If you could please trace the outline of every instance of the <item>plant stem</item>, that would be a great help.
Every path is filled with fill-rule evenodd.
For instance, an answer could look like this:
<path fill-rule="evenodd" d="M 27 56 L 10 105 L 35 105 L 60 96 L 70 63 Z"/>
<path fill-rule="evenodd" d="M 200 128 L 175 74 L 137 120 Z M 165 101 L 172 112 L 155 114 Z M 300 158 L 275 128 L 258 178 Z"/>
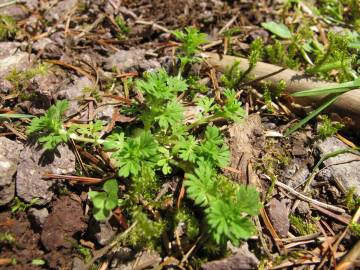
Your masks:
<path fill-rule="evenodd" d="M 170 163 L 175 166 L 179 168 L 185 172 L 186 174 L 186 172 L 190 172 L 191 171 L 190 167 L 191 168 L 190 164 L 183 161 L 179 161 L 172 159 L 168 161 L 170 162 L 168 163 Z"/>
<path fill-rule="evenodd" d="M 0 4 L 0 8 L 4 8 L 8 6 L 10 6 L 14 4 L 16 4 L 21 1 L 17 0 L 14 0 L 12 1 L 11 1 Z"/>
<path fill-rule="evenodd" d="M 191 124 L 187 127 L 187 130 L 190 130 L 202 124 L 208 123 L 209 122 L 219 117 L 216 115 L 210 115 L 212 116 L 205 117 L 198 120 Z"/>
<path fill-rule="evenodd" d="M 73 133 L 69 135 L 70 138 L 76 141 L 84 142 L 86 143 L 103 144 L 103 143 L 107 141 L 106 140 L 100 139 L 94 139 L 82 137 L 77 135 L 78 134 Z"/>

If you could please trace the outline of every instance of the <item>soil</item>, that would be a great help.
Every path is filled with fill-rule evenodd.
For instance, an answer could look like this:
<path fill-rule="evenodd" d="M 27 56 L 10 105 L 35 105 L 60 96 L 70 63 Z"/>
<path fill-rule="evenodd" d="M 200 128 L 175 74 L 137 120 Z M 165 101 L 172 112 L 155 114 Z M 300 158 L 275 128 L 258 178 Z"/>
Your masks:
<path fill-rule="evenodd" d="M 260 23 L 279 18 L 278 1 L 255 1 L 123 0 L 101 1 L 75 0 L 53 1 L 35 0 L 0 8 L 0 15 L 13 15 L 21 31 L 4 42 L 0 42 L 0 113 L 21 113 L 41 115 L 57 100 L 65 98 L 71 100 L 67 117 L 78 123 L 83 123 L 97 118 L 108 122 L 107 132 L 117 124 L 131 123 L 134 119 L 118 113 L 117 107 L 129 101 L 118 98 L 109 92 L 107 82 L 111 81 L 114 67 L 119 68 L 118 79 L 134 77 L 162 66 L 170 70 L 174 67 L 175 40 L 169 31 L 193 26 L 208 34 L 210 42 L 224 39 L 218 32 L 236 15 L 233 27 L 241 29 L 232 40 L 232 50 L 241 55 L 246 55 L 250 42 L 260 36 L 266 44 L 269 40 L 269 33 L 260 27 Z M 28 120 L 3 121 L 0 117 L 0 135 L 21 145 L 21 153 L 14 160 L 18 169 L 8 173 L 13 182 L 0 187 L 0 194 L 8 188 L 7 194 L 15 195 L 26 206 L 17 210 L 13 209 L 22 203 L 7 200 L 0 207 L 0 235 L 10 234 L 14 241 L 0 241 L 0 269 L 81 269 L 90 260 L 79 251 L 79 246 L 87 248 L 92 256 L 98 256 L 96 263 L 107 261 L 112 262 L 108 269 L 140 269 L 136 262 L 137 258 L 144 258 L 144 268 L 162 264 L 171 267 L 181 260 L 180 253 L 156 254 L 139 253 L 117 250 L 102 254 L 117 232 L 127 229 L 129 225 L 120 210 L 108 223 L 99 225 L 92 217 L 86 193 L 90 190 L 87 182 L 78 181 L 74 178 L 55 177 L 45 180 L 45 174 L 64 175 L 85 175 L 89 167 L 96 168 L 91 176 L 95 178 L 108 178 L 115 174 L 109 158 L 97 148 L 81 149 L 72 143 L 60 149 L 50 157 L 27 137 L 24 127 Z M 271 114 L 261 109 L 265 103 L 249 91 L 242 99 L 250 116 L 246 121 L 227 129 L 229 145 L 232 151 L 231 169 L 223 171 L 239 183 L 257 185 L 265 205 L 257 224 L 260 233 L 226 259 L 204 264 L 203 269 L 255 269 L 261 263 L 269 269 L 277 264 L 289 269 L 310 269 L 301 267 L 313 259 L 318 265 L 326 254 L 322 252 L 327 243 L 324 239 L 336 239 L 344 231 L 354 213 L 346 209 L 344 196 L 351 184 L 344 189 L 339 186 L 333 176 L 342 171 L 325 170 L 329 175 L 314 179 L 310 186 L 312 198 L 345 209 L 344 213 L 332 212 L 299 199 L 288 190 L 274 186 L 274 178 L 299 192 L 302 186 L 319 158 L 330 150 L 317 151 L 316 125 L 309 125 L 290 137 L 282 137 L 282 133 L 296 116 L 292 114 L 278 113 Z M 10 82 L 7 76 L 12 69 L 27 70 L 42 61 L 50 65 L 47 75 L 37 75 L 29 81 L 17 81 L 20 86 Z M 319 233 L 316 237 L 300 243 L 294 240 L 297 232 L 291 217 L 295 214 L 317 225 L 316 229 L 306 231 L 307 235 Z M 331 269 L 351 248 L 357 239 L 354 234 L 347 233 L 339 245 L 336 260 L 326 260 L 326 269 Z M 190 71 L 200 75 L 211 86 L 209 69 L 200 66 Z M 335 138 L 346 148 L 358 138 L 344 134 Z M 117 15 L 122 17 L 130 30 L 126 35 L 113 21 Z M 348 164 L 345 169 L 354 180 L 351 185 L 359 183 L 359 172 Z M 84 94 L 81 89 L 98 84 L 99 100 L 95 94 Z M 226 47 L 222 41 L 207 50 L 222 53 Z M 114 91 L 124 92 L 123 85 L 110 85 Z M 314 257 L 297 251 L 297 247 L 312 252 Z M 42 259 L 46 265 L 40 266 L 33 265 L 36 259 Z M 166 189 L 172 192 L 177 192 L 175 179 L 174 184 Z M 273 256 L 282 254 L 284 260 L 276 261 Z M 346 159 L 348 155 L 337 160 L 337 164 Z M 35 211 L 46 208 L 46 212 Z M 0 5 L 8 1 L 0 0 Z"/>

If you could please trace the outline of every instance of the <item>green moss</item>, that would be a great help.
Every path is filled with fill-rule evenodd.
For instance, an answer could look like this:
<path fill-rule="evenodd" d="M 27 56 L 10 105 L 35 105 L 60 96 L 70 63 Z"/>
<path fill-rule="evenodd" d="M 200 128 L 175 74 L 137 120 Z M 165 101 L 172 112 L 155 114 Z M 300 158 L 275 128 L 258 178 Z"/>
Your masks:
<path fill-rule="evenodd" d="M 74 252 L 78 254 L 84 259 L 85 263 L 89 262 L 91 259 L 92 258 L 91 249 L 83 246 L 77 243 L 73 245 Z"/>
<path fill-rule="evenodd" d="M 307 220 L 300 216 L 296 215 L 290 215 L 290 222 L 296 232 L 300 235 L 305 235 L 312 234 L 317 232 L 317 226 L 312 222 Z"/>
<path fill-rule="evenodd" d="M 317 132 L 320 138 L 323 139 L 330 137 L 334 135 L 341 129 L 345 126 L 344 125 L 338 122 L 331 121 L 331 120 L 328 116 L 324 115 L 323 114 L 320 118 L 321 122 L 319 124 L 317 128 Z"/>
<path fill-rule="evenodd" d="M 160 186 L 160 182 L 154 171 L 152 169 L 145 166 L 142 171 L 140 175 L 136 177 L 133 177 L 133 181 L 131 187 L 131 193 L 134 198 L 138 198 L 140 197 L 146 200 L 154 200 L 156 196 L 156 192 L 159 190 Z"/>
<path fill-rule="evenodd" d="M 15 36 L 15 35 L 18 30 L 16 26 L 16 22 L 11 16 L 1 15 L 0 16 L 0 41 L 6 40 Z"/>
<path fill-rule="evenodd" d="M 176 212 L 176 214 L 174 220 L 175 226 L 179 225 L 180 223 L 184 224 L 185 229 L 185 233 L 189 240 L 195 240 L 195 239 L 199 234 L 199 224 L 193 213 L 188 209 L 184 209 L 184 208 Z"/>
<path fill-rule="evenodd" d="M 24 212 L 35 204 L 38 200 L 38 198 L 36 198 L 32 199 L 30 203 L 26 203 L 22 201 L 17 197 L 15 197 L 11 203 L 11 211 L 13 214 L 17 214 L 19 212 Z"/>
<path fill-rule="evenodd" d="M 28 69 L 24 71 L 19 71 L 15 69 L 9 72 L 5 78 L 13 84 L 17 92 L 18 91 L 19 91 L 28 87 L 29 87 L 31 79 L 38 75 L 45 75 L 48 73 L 49 65 L 47 64 L 40 64 L 36 66 L 36 67 Z"/>
<path fill-rule="evenodd" d="M 162 233 L 166 227 L 166 223 L 161 219 L 156 221 L 151 219 L 142 211 L 140 207 L 136 207 L 136 208 L 132 213 L 132 224 L 136 223 L 135 227 L 128 234 L 123 241 L 131 246 L 136 249 L 141 250 L 145 249 L 158 250 L 161 246 L 160 242 Z"/>
<path fill-rule="evenodd" d="M 349 188 L 347 193 L 345 197 L 345 204 L 349 211 L 353 211 L 357 209 L 360 205 L 360 198 L 357 198 L 355 194 L 356 189 L 353 187 L 351 188 Z"/>
<path fill-rule="evenodd" d="M 101 102 L 102 100 L 102 96 L 100 92 L 94 87 L 87 86 L 83 88 L 82 91 L 84 94 L 89 96 L 93 98 L 98 102 Z"/>
<path fill-rule="evenodd" d="M 15 242 L 15 238 L 11 233 L 7 232 L 0 232 L 0 243 L 4 245 L 5 244 L 7 244 L 11 245 Z"/>
<path fill-rule="evenodd" d="M 116 16 L 115 21 L 120 30 L 120 31 L 117 36 L 117 37 L 119 40 L 123 40 L 130 32 L 130 28 L 125 21 L 121 16 Z"/>
<path fill-rule="evenodd" d="M 352 232 L 356 237 L 360 237 L 360 224 L 358 223 L 353 222 L 350 224 L 350 228 Z"/>

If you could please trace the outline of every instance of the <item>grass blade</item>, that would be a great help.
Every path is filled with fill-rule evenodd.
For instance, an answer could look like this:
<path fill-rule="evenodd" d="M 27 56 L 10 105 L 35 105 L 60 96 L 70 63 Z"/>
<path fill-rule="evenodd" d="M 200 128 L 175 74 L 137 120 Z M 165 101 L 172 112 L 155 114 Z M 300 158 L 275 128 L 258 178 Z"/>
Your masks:
<path fill-rule="evenodd" d="M 25 118 L 31 118 L 35 117 L 33 115 L 25 114 L 12 114 L 8 113 L 10 114 L 0 114 L 0 119 L 3 118 L 18 118 L 16 119 Z"/>
<path fill-rule="evenodd" d="M 303 126 L 309 121 L 313 118 L 317 116 L 318 114 L 329 106 L 336 101 L 336 99 L 341 95 L 339 94 L 336 95 L 331 97 L 324 103 L 316 109 L 309 114 L 303 119 L 301 120 L 292 127 L 287 130 L 286 129 L 285 136 L 287 136 L 291 134 Z"/>
<path fill-rule="evenodd" d="M 343 93 L 360 87 L 360 80 L 359 78 L 352 81 L 332 86 L 321 87 L 302 91 L 292 94 L 292 96 L 297 97 L 313 96 L 318 95 L 330 94 Z"/>

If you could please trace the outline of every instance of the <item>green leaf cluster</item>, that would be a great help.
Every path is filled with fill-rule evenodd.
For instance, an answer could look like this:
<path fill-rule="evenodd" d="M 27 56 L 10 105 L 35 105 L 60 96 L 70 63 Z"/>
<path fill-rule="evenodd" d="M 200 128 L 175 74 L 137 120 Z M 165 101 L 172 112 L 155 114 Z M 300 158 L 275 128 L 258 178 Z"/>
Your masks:
<path fill-rule="evenodd" d="M 183 116 L 183 105 L 176 99 L 178 94 L 187 90 L 188 88 L 186 81 L 180 78 L 169 76 L 164 69 L 161 69 L 156 72 L 150 72 L 145 74 L 145 80 L 136 80 L 136 86 L 143 94 L 146 100 L 145 104 L 146 107 L 141 114 L 140 118 L 143 122 L 145 129 L 150 129 L 155 124 L 166 131 L 169 128 L 175 128 L 178 124 L 182 122 Z"/>
<path fill-rule="evenodd" d="M 106 181 L 103 186 L 103 192 L 93 191 L 89 191 L 88 195 L 94 206 L 93 210 L 94 218 L 97 220 L 102 221 L 106 220 L 111 216 L 112 210 L 118 206 L 118 185 L 116 179 L 112 179 Z"/>
<path fill-rule="evenodd" d="M 195 204 L 205 208 L 206 218 L 212 238 L 219 244 L 224 244 L 228 240 L 237 245 L 241 239 L 247 239 L 255 233 L 255 228 L 250 219 L 253 216 L 257 215 L 261 206 L 259 202 L 259 195 L 254 187 L 238 186 L 229 182 L 222 176 L 218 176 L 211 163 L 204 160 L 198 162 L 197 167 L 193 173 L 186 174 L 186 180 L 184 183 L 187 188 L 187 193 L 190 198 L 194 200 Z"/>
<path fill-rule="evenodd" d="M 185 56 L 190 57 L 194 56 L 198 51 L 199 46 L 203 44 L 207 43 L 207 38 L 206 34 L 201 33 L 195 28 L 191 27 L 187 27 L 186 29 L 185 27 L 185 32 L 178 30 L 172 32 L 172 33 L 182 44 L 180 47 L 181 51 L 183 52 Z"/>
<path fill-rule="evenodd" d="M 40 142 L 48 149 L 54 149 L 59 143 L 66 142 L 70 137 L 76 143 L 87 144 L 89 151 L 102 150 L 111 153 L 111 162 L 125 187 L 118 199 L 118 184 L 116 179 L 106 181 L 102 191 L 90 191 L 89 196 L 93 206 L 93 214 L 96 220 L 102 221 L 110 218 L 113 209 L 119 206 L 126 219 L 134 225 L 126 237 L 126 241 L 136 248 L 149 247 L 159 247 L 159 241 L 166 231 L 170 238 L 175 237 L 173 230 L 181 221 L 187 226 L 186 233 L 190 241 L 196 241 L 202 225 L 206 224 L 205 236 L 210 235 L 212 240 L 223 245 L 224 241 L 230 240 L 234 243 L 247 238 L 255 231 L 250 219 L 251 216 L 256 215 L 260 206 L 258 193 L 252 189 L 239 186 L 222 176 L 220 169 L 229 165 L 230 152 L 218 124 L 227 121 L 239 121 L 246 116 L 234 90 L 224 89 L 221 94 L 221 101 L 214 100 L 214 92 L 201 99 L 194 99 L 194 88 L 190 89 L 188 81 L 180 76 L 171 76 L 163 69 L 144 73 L 142 79 L 137 79 L 126 87 L 129 97 L 135 89 L 139 98 L 130 105 L 121 109 L 136 120 L 132 122 L 118 125 L 110 134 L 104 134 L 104 122 L 96 121 L 84 125 L 64 123 L 64 113 L 68 106 L 68 101 L 59 101 L 48 110 L 44 116 L 34 118 L 28 129 L 29 134 L 38 136 Z M 184 44 L 184 56 L 196 54 L 198 45 L 203 44 L 204 36 L 193 29 L 189 29 L 178 37 Z M 174 192 L 167 192 L 165 187 L 177 179 L 181 180 L 185 173 L 186 194 L 191 200 L 183 200 L 181 207 L 175 211 L 173 203 Z M 186 124 L 184 118 L 188 103 L 198 105 L 202 109 L 193 122 Z M 261 43 L 256 43 L 254 47 L 253 59 L 254 63 L 259 59 Z M 194 201 L 202 215 L 193 214 Z M 221 215 L 223 208 L 225 216 Z"/>
<path fill-rule="evenodd" d="M 200 58 L 195 56 L 199 50 L 199 46 L 208 42 L 205 34 L 201 33 L 195 28 L 191 27 L 186 27 L 185 31 L 176 30 L 171 33 L 182 43 L 180 47 L 181 54 L 177 55 L 180 62 L 179 75 L 180 76 L 188 64 L 199 62 Z"/>
<path fill-rule="evenodd" d="M 67 142 L 69 137 L 66 131 L 63 126 L 64 118 L 64 114 L 69 106 L 69 102 L 66 100 L 60 100 L 55 105 L 51 106 L 48 110 L 43 116 L 34 118 L 26 130 L 29 135 L 37 135 L 39 143 L 41 143 L 45 149 L 51 150 L 55 148 L 58 144 Z"/>
<path fill-rule="evenodd" d="M 238 100 L 237 95 L 235 91 L 231 89 L 225 89 L 223 93 L 224 99 L 224 104 L 220 105 L 216 103 L 214 98 L 204 97 L 197 100 L 197 105 L 203 109 L 202 118 L 198 121 L 202 121 L 202 119 L 206 119 L 210 118 L 212 119 L 221 117 L 229 120 L 237 122 L 244 118 L 246 114 L 244 110 L 241 106 L 241 102 Z"/>
<path fill-rule="evenodd" d="M 142 131 L 141 134 L 135 137 L 127 137 L 124 141 L 123 135 L 114 133 L 109 140 L 115 138 L 115 139 L 111 148 L 117 147 L 115 152 L 110 156 L 114 159 L 119 170 L 118 172 L 119 176 L 127 177 L 130 175 L 134 176 L 138 176 L 143 168 L 154 168 L 160 158 L 158 147 L 159 147 L 157 142 L 150 132 Z M 110 145 L 112 143 L 109 141 Z M 123 143 L 120 142 L 123 140 Z"/>

